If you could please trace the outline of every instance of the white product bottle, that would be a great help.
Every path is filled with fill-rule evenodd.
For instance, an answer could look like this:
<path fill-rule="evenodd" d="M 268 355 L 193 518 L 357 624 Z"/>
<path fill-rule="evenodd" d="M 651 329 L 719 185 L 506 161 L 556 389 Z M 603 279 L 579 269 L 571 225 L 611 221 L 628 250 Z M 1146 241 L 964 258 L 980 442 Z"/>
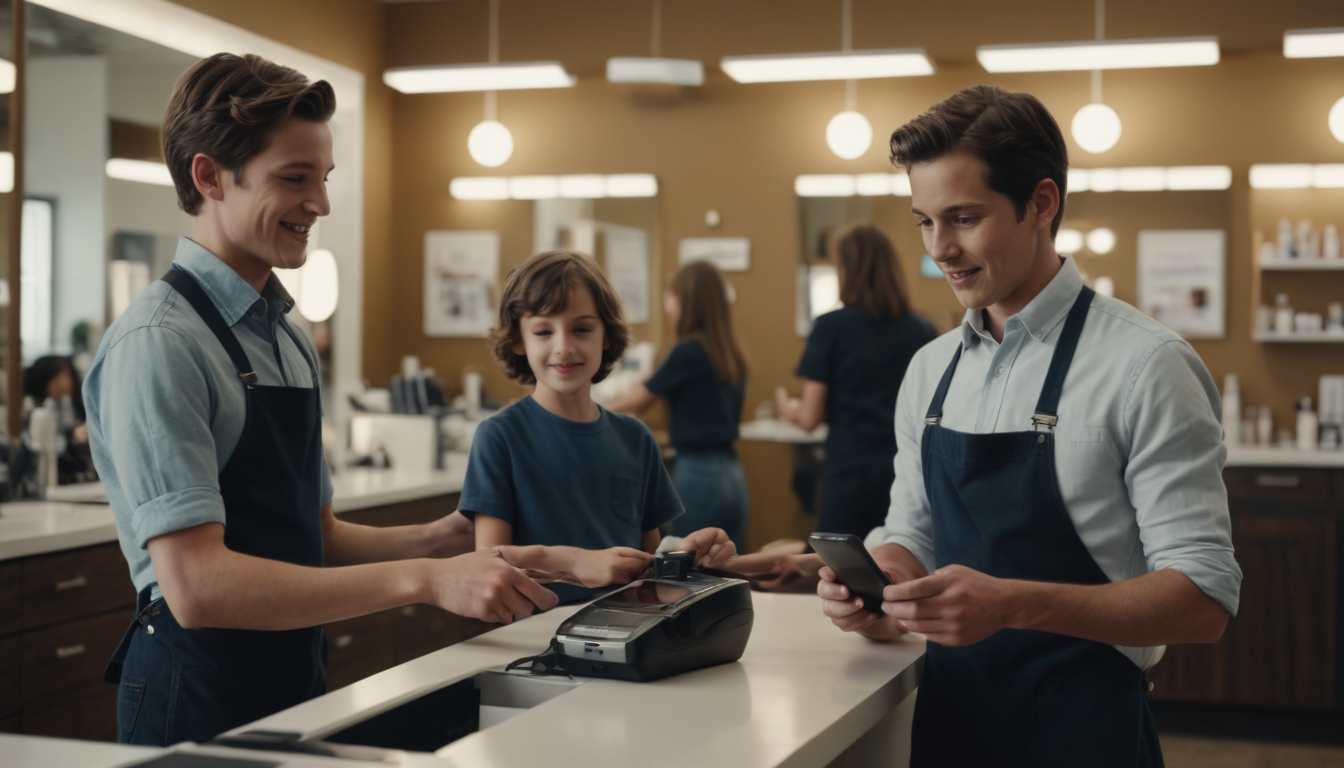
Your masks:
<path fill-rule="evenodd" d="M 1241 442 L 1240 425 L 1241 403 L 1238 378 L 1235 373 L 1228 373 L 1225 378 L 1224 390 L 1222 400 L 1222 419 L 1225 443 L 1230 447 L 1238 446 Z"/>
<path fill-rule="evenodd" d="M 1276 297 L 1276 302 L 1273 327 L 1274 332 L 1280 334 L 1292 334 L 1294 326 L 1294 312 L 1286 293 L 1279 293 Z"/>
<path fill-rule="evenodd" d="M 1314 451 L 1318 448 L 1319 426 L 1317 415 L 1312 406 L 1311 397 L 1303 397 L 1299 403 L 1297 413 L 1297 432 L 1296 441 L 1298 450 L 1305 451 Z"/>
<path fill-rule="evenodd" d="M 1337 259 L 1341 258 L 1341 242 L 1338 228 L 1332 224 L 1328 224 L 1323 228 L 1322 245 L 1323 257 L 1327 259 Z"/>
<path fill-rule="evenodd" d="M 1257 442 L 1262 447 L 1268 447 L 1272 444 L 1273 434 L 1273 422 L 1272 413 L 1268 405 L 1261 405 L 1259 409 L 1259 413 L 1257 421 Z"/>
<path fill-rule="evenodd" d="M 1293 258 L 1295 255 L 1293 236 L 1293 229 L 1291 221 L 1286 218 L 1281 218 L 1279 222 L 1277 240 L 1278 251 L 1277 255 L 1280 260 L 1287 260 Z"/>

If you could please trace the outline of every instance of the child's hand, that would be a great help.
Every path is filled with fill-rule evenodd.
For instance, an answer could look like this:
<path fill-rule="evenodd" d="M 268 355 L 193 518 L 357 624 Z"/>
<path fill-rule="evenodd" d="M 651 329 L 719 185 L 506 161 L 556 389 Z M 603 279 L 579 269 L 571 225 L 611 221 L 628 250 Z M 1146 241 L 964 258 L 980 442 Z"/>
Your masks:
<path fill-rule="evenodd" d="M 692 550 L 696 552 L 696 565 L 716 569 L 722 568 L 728 560 L 736 555 L 736 549 L 734 544 L 725 532 L 719 528 L 704 528 L 683 538 L 680 548 L 684 550 Z"/>
<path fill-rule="evenodd" d="M 626 584 L 635 579 L 652 561 L 652 555 L 634 548 L 624 547 L 615 547 L 596 551 L 582 550 L 574 562 L 573 577 L 584 586 L 592 588 Z"/>

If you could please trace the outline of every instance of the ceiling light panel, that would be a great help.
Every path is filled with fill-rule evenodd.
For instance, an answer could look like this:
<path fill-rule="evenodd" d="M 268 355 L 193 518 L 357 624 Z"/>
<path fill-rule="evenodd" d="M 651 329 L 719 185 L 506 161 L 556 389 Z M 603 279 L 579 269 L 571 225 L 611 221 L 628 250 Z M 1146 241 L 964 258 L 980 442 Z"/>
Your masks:
<path fill-rule="evenodd" d="M 578 79 L 569 74 L 560 62 L 512 62 L 499 64 L 469 64 L 405 67 L 386 70 L 383 76 L 384 83 L 400 92 L 411 94 L 573 87 Z"/>
<path fill-rule="evenodd" d="M 721 67 L 735 82 L 746 83 L 863 79 L 931 75 L 934 71 L 933 65 L 923 49 L 892 49 L 863 51 L 726 57 L 721 60 Z"/>
<path fill-rule="evenodd" d="M 1220 54 L 1217 38 L 1213 36 L 1201 37 L 1092 41 L 1015 45 L 990 45 L 977 47 L 977 59 L 987 71 L 993 73 L 1125 69 L 1213 65 L 1219 62 Z"/>
<path fill-rule="evenodd" d="M 1283 51 L 1286 58 L 1307 58 L 1344 56 L 1344 28 L 1323 28 L 1319 29 L 1291 30 L 1284 33 Z"/>
<path fill-rule="evenodd" d="M 169 186 L 175 185 L 167 165 L 163 163 L 120 158 L 113 158 L 106 161 L 105 168 L 106 175 L 111 178 L 128 181 Z"/>
<path fill-rule="evenodd" d="M 699 60 L 627 57 L 615 57 L 607 61 L 607 80 L 614 83 L 646 83 L 688 86 L 701 86 L 704 81 L 704 66 Z"/>

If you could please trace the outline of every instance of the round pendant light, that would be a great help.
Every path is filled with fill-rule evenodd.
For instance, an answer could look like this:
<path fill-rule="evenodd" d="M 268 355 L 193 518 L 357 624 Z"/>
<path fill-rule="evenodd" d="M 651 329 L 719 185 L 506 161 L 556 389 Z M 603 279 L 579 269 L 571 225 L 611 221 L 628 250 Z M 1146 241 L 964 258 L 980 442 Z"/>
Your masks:
<path fill-rule="evenodd" d="M 511 157 L 514 147 L 513 138 L 508 128 L 496 120 L 485 120 L 475 126 L 469 135 L 468 148 L 471 157 L 481 165 L 492 168 L 500 166 Z"/>
<path fill-rule="evenodd" d="M 1122 128 L 1119 116 L 1113 109 L 1103 103 L 1091 103 L 1080 109 L 1075 115 L 1071 124 L 1072 136 L 1081 148 L 1092 153 L 1102 153 L 1114 147 L 1120 137 Z"/>
<path fill-rule="evenodd" d="M 1055 239 L 1055 248 L 1058 254 L 1076 254 L 1082 250 L 1084 245 L 1084 235 L 1080 230 L 1069 228 L 1062 228 L 1058 230 Z"/>
<path fill-rule="evenodd" d="M 1344 97 L 1341 98 L 1335 102 L 1328 115 L 1328 123 L 1330 131 L 1335 138 L 1342 143 L 1344 143 Z"/>
<path fill-rule="evenodd" d="M 1116 247 L 1116 237 L 1113 231 L 1109 228 L 1101 227 L 1089 231 L 1086 236 L 1086 243 L 1088 250 L 1095 254 L 1102 255 L 1108 254 Z"/>
<path fill-rule="evenodd" d="M 854 159 L 863 155 L 872 144 L 873 131 L 870 123 L 860 112 L 846 110 L 839 113 L 832 118 L 828 124 L 826 131 L 827 144 L 834 154 L 844 159 Z"/>

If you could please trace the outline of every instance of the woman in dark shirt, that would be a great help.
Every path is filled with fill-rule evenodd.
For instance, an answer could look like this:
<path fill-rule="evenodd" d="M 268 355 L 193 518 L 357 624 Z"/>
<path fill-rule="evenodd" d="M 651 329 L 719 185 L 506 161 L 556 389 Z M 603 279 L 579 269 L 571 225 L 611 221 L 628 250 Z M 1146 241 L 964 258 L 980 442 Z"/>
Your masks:
<path fill-rule="evenodd" d="M 743 406 L 747 365 L 740 346 L 733 332 L 726 285 L 716 267 L 706 262 L 694 262 L 679 269 L 664 296 L 665 315 L 676 331 L 677 343 L 651 378 L 609 406 L 609 410 L 638 414 L 648 409 L 661 396 L 669 402 L 671 443 L 677 452 L 672 481 L 685 508 L 685 514 L 673 521 L 673 535 L 683 536 L 706 527 L 719 527 L 728 533 L 740 552 L 746 552 L 746 524 L 749 510 L 745 478 L 734 448 Z"/>
<path fill-rule="evenodd" d="M 911 312 L 900 282 L 896 253 L 887 236 L 875 226 L 857 223 L 839 234 L 835 248 L 843 308 L 817 317 L 796 373 L 803 381 L 802 399 L 778 402 L 780 417 L 810 431 L 824 421 L 828 423 L 822 493 L 817 528 L 824 532 L 849 533 L 862 537 L 884 521 L 889 504 L 895 454 L 894 413 L 897 393 L 913 353 L 937 335 L 929 321 Z"/>

